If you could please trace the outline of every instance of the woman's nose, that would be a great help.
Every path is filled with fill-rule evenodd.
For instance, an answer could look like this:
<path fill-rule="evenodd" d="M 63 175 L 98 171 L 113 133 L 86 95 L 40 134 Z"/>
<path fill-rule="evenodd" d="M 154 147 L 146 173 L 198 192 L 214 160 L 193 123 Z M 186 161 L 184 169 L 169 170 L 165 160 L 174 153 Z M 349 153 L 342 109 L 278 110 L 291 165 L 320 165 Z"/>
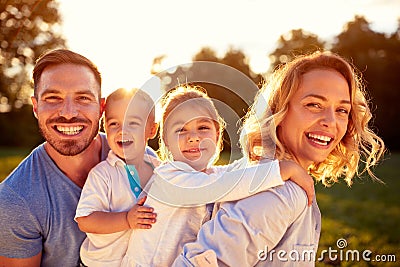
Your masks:
<path fill-rule="evenodd" d="M 336 121 L 335 113 L 334 109 L 326 109 L 324 113 L 323 114 L 323 118 L 321 120 L 321 124 L 326 127 L 331 127 L 335 125 Z"/>

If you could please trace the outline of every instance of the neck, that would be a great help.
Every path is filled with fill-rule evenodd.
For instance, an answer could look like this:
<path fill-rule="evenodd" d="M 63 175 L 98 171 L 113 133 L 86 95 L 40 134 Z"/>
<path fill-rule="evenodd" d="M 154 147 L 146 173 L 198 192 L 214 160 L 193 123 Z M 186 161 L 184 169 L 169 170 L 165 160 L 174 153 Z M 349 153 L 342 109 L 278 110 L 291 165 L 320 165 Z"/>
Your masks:
<path fill-rule="evenodd" d="M 153 173 L 153 170 L 151 166 L 144 161 L 144 153 L 140 155 L 139 155 L 133 159 L 125 160 L 126 164 L 133 165 L 134 165 L 137 171 L 140 178 L 141 187 L 144 188 L 149 180 Z"/>
<path fill-rule="evenodd" d="M 52 146 L 47 143 L 46 142 L 44 146 L 46 151 L 50 157 L 61 171 L 72 181 L 77 185 L 82 188 L 87 178 L 89 171 L 96 165 L 101 161 L 101 139 L 98 135 L 92 142 L 84 151 L 79 154 L 72 156 L 65 156 L 58 153 Z"/>

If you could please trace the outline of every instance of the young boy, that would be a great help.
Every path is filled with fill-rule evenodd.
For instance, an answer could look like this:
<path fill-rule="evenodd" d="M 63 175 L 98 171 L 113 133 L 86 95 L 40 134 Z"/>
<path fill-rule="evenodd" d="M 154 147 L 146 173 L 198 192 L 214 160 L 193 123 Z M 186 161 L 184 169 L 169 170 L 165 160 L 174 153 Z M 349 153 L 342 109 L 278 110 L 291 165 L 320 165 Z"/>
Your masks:
<path fill-rule="evenodd" d="M 121 88 L 110 94 L 106 100 L 105 109 L 105 129 L 109 146 L 111 150 L 106 160 L 100 163 L 91 170 L 85 184 L 77 207 L 75 219 L 78 223 L 80 229 L 88 234 L 82 245 L 80 253 L 82 262 L 89 266 L 119 266 L 126 251 L 131 229 L 150 229 L 156 220 L 156 215 L 151 207 L 142 206 L 146 198 L 141 191 L 146 185 L 153 173 L 153 168 L 159 165 L 158 159 L 145 153 L 148 140 L 155 137 L 158 126 L 155 122 L 154 102 L 148 94 L 138 89 L 127 90 Z"/>

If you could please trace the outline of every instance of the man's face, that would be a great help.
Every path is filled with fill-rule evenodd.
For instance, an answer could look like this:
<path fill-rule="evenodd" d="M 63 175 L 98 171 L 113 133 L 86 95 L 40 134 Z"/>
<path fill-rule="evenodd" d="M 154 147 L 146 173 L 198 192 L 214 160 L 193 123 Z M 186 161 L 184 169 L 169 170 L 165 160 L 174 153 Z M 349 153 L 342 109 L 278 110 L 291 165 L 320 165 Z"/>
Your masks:
<path fill-rule="evenodd" d="M 102 113 L 102 101 L 99 97 L 100 89 L 100 85 L 97 83 L 94 75 L 89 67 L 73 64 L 63 64 L 59 65 L 51 66 L 45 68 L 38 83 L 37 90 L 37 98 L 32 96 L 32 100 L 34 113 L 38 120 L 40 130 L 47 143 L 59 153 L 66 156 L 73 156 L 78 154 L 85 150 L 91 143 L 98 132 L 99 128 L 99 120 Z"/>

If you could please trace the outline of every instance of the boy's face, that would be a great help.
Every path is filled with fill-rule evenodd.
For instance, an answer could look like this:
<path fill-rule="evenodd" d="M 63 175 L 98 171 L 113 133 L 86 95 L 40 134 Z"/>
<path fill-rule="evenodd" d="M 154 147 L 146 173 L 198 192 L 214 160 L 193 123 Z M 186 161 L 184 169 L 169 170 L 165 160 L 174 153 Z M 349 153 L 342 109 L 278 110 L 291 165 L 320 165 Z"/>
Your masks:
<path fill-rule="evenodd" d="M 119 157 L 123 159 L 128 163 L 131 161 L 143 159 L 145 148 L 149 139 L 154 137 L 156 130 L 156 125 L 149 115 L 149 105 L 142 100 L 133 98 L 131 105 L 130 103 L 131 99 L 126 99 L 112 100 L 106 104 L 105 115 L 105 129 L 109 145 L 113 152 Z M 147 121 L 149 117 L 149 123 Z"/>

